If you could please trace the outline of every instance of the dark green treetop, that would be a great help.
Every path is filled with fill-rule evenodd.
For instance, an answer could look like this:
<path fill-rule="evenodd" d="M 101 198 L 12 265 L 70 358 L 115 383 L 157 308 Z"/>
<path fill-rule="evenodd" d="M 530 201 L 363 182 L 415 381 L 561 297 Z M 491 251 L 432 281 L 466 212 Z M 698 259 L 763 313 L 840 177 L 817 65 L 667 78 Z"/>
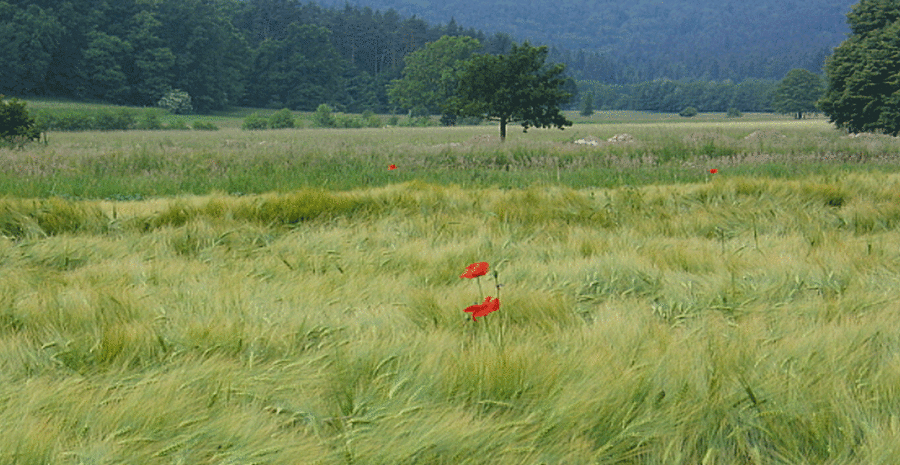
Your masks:
<path fill-rule="evenodd" d="M 560 112 L 560 106 L 570 101 L 573 95 L 564 89 L 565 81 L 561 76 L 565 68 L 563 64 L 545 65 L 548 50 L 546 46 L 534 47 L 527 42 L 520 46 L 514 44 L 507 55 L 497 55 L 475 54 L 458 73 L 458 83 L 456 95 L 450 99 L 446 107 L 446 112 L 463 116 L 470 116 L 499 121 L 501 141 L 505 140 L 507 123 L 518 122 L 523 126 L 523 133 L 531 126 L 545 128 L 571 126 L 572 122 L 566 119 Z"/>
<path fill-rule="evenodd" d="M 464 64 L 481 45 L 478 40 L 464 36 L 453 37 L 444 35 L 438 41 L 427 44 L 424 48 L 405 56 L 405 66 L 402 72 L 403 78 L 392 81 L 388 88 L 388 93 L 392 102 L 405 110 L 423 106 L 429 114 L 437 113 L 455 93 L 457 85 L 456 74 Z"/>
<path fill-rule="evenodd" d="M 819 107 L 838 128 L 845 128 L 851 132 L 882 132 L 893 135 L 900 133 L 900 0 L 861 0 L 847 16 L 852 33 L 834 52 L 826 63 L 828 88 L 819 103 Z"/>
<path fill-rule="evenodd" d="M 777 113 L 794 114 L 797 119 L 801 119 L 804 112 L 810 112 L 817 111 L 816 101 L 823 95 L 823 87 L 821 77 L 805 69 L 792 69 L 777 85 L 772 102 L 773 108 Z"/>

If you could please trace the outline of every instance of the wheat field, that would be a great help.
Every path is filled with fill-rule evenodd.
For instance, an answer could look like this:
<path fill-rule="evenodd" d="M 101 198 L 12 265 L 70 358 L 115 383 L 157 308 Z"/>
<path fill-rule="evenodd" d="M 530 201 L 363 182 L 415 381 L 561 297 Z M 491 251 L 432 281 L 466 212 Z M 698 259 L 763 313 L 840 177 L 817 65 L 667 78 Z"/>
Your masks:
<path fill-rule="evenodd" d="M 132 200 L 6 196 L 0 205 L 0 464 L 892 464 L 900 451 L 900 174 L 876 164 L 783 176 L 749 173 L 747 157 L 688 159 L 701 174 L 686 182 L 575 188 L 553 183 L 555 171 L 542 183 L 520 188 L 409 179 L 343 190 L 307 187 L 234 195 L 223 192 L 153 196 Z M 463 309 L 499 292 L 500 310 L 472 321 Z M 689 137 L 697 128 L 664 128 L 632 127 L 633 134 Z M 468 264 L 488 261 L 491 273 L 475 280 L 459 278 Z M 0 153 L 7 160 L 33 156 L 50 148 Z M 133 149 L 92 147 L 86 158 Z M 168 135 L 177 149 L 205 143 Z M 838 141 L 840 136 L 805 128 L 818 136 Z M 85 135 L 57 135 L 66 145 Z M 713 176 L 704 162 L 722 168 Z M 729 134 L 711 123 L 707 131 Z"/>

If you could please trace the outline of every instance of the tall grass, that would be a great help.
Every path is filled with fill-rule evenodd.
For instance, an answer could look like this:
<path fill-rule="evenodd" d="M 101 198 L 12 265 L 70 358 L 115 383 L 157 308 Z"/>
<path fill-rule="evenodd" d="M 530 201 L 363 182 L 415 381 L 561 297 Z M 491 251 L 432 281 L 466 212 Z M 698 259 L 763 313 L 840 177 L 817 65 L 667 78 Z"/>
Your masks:
<path fill-rule="evenodd" d="M 494 126 L 446 128 L 324 129 L 289 129 L 247 132 L 224 125 L 221 131 L 153 131 L 50 133 L 50 145 L 34 144 L 23 150 L 0 149 L 0 193 L 28 197 L 58 196 L 89 199 L 131 199 L 185 194 L 285 192 L 301 188 L 348 190 L 359 187 L 375 187 L 413 180 L 464 187 L 496 186 L 502 188 L 518 188 L 536 185 L 559 185 L 573 188 L 692 183 L 706 180 L 710 168 L 741 175 L 796 179 L 812 175 L 864 172 L 872 169 L 896 171 L 900 145 L 894 137 L 869 135 L 850 139 L 821 120 L 801 121 L 775 120 L 767 121 L 714 121 L 578 125 L 565 131 L 534 130 L 524 135 L 513 130 L 505 144 L 499 144 Z M 589 136 L 603 141 L 622 132 L 634 136 L 634 142 L 604 142 L 598 146 L 577 145 L 573 141 Z M 386 168 L 393 163 L 398 169 L 390 171 Z"/>
<path fill-rule="evenodd" d="M 421 181 L 337 192 L 313 189 L 245 196 L 214 195 L 131 201 L 0 200 L 0 438 L 0 463 L 319 463 L 490 463 L 892 463 L 900 449 L 900 338 L 891 323 L 899 316 L 898 175 L 873 172 L 790 180 L 721 175 L 700 183 L 588 189 L 540 186 L 523 189 L 442 186 Z M 501 309 L 474 323 L 461 310 L 482 298 L 476 285 L 457 276 L 473 261 L 488 261 L 501 282 Z"/>

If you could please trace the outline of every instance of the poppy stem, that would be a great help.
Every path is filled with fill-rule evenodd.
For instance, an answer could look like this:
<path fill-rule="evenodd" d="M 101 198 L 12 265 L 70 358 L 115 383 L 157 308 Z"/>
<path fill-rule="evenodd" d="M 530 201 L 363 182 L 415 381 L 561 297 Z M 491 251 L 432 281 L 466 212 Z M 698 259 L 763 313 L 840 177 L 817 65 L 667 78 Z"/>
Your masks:
<path fill-rule="evenodd" d="M 483 297 L 484 295 L 482 288 L 480 284 L 480 276 L 476 278 L 476 282 L 477 282 L 479 289 L 479 295 Z"/>
<path fill-rule="evenodd" d="M 498 273 L 495 269 L 493 272 L 493 276 L 495 281 L 496 293 L 496 297 L 499 301 L 500 286 L 501 287 L 498 281 Z"/>

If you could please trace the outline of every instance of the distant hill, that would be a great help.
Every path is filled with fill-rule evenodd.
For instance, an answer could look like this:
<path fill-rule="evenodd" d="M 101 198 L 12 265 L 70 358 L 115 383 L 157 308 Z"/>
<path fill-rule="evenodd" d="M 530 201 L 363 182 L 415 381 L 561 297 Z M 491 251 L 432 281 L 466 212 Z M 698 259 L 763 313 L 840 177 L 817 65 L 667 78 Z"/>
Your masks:
<path fill-rule="evenodd" d="M 331 6 L 356 5 L 384 11 L 394 9 L 403 16 L 415 15 L 433 24 L 446 24 L 453 18 L 458 24 L 492 33 L 504 31 L 517 40 L 556 46 L 574 53 L 581 51 L 606 54 L 617 62 L 631 67 L 629 82 L 660 78 L 741 79 L 750 77 L 780 80 L 789 69 L 800 67 L 819 73 L 824 59 L 849 33 L 845 15 L 856 0 L 758 0 L 751 2 L 744 0 L 565 0 L 548 1 L 472 0 L 317 0 L 320 4 Z"/>

